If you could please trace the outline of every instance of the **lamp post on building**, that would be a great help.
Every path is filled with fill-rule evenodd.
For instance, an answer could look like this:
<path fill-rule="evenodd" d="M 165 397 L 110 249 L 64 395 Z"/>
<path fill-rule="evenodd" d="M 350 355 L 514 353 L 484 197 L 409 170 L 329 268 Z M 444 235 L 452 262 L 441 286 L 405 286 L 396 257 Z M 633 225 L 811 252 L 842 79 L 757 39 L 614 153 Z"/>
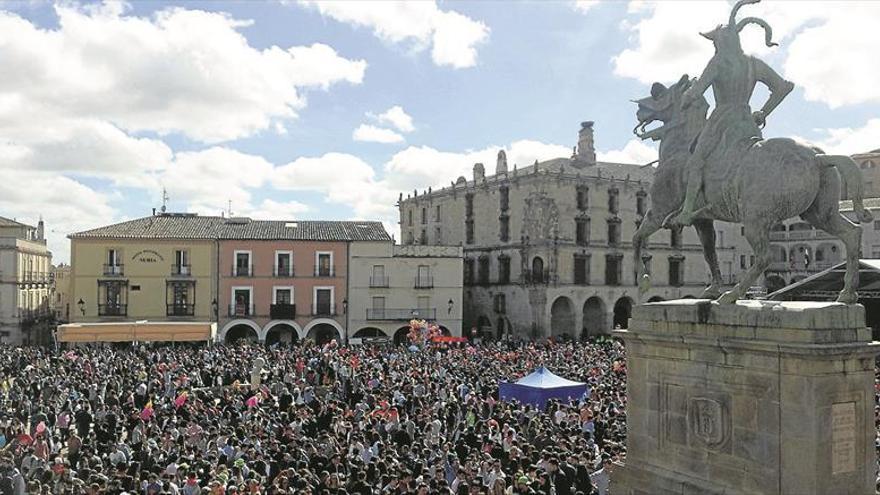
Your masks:
<path fill-rule="evenodd" d="M 85 316 L 86 309 L 85 307 L 85 303 L 81 297 L 77 303 L 77 304 L 81 312 L 82 316 Z"/>
<path fill-rule="evenodd" d="M 447 314 L 450 315 L 453 309 L 454 303 L 453 299 L 450 298 L 448 302 Z"/>

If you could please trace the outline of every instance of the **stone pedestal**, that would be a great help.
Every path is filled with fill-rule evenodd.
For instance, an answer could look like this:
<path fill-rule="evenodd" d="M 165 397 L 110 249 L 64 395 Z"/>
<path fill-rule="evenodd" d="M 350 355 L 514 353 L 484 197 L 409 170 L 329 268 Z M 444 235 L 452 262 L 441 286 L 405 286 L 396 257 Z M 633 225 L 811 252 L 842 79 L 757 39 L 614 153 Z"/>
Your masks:
<path fill-rule="evenodd" d="M 725 306 L 699 300 L 679 300 L 636 306 L 628 330 L 614 332 L 626 342 L 628 371 L 627 410 L 627 459 L 613 474 L 612 483 L 614 495 L 680 494 L 873 494 L 875 481 L 874 362 L 880 343 L 872 342 L 862 306 L 831 303 L 743 301 Z"/>

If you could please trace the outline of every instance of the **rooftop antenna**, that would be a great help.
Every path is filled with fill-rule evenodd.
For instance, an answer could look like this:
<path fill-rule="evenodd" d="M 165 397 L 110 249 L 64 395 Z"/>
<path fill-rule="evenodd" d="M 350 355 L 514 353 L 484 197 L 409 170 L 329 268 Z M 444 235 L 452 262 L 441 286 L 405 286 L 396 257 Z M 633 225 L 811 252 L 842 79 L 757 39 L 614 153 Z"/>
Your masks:
<path fill-rule="evenodd" d="M 233 217 L 232 204 L 232 202 L 230 198 L 228 201 L 228 210 L 227 208 L 228 217 L 231 218 Z"/>
<path fill-rule="evenodd" d="M 167 209 L 167 203 L 170 199 L 167 193 L 167 191 L 163 186 L 162 193 L 162 202 L 161 213 L 166 213 Z"/>

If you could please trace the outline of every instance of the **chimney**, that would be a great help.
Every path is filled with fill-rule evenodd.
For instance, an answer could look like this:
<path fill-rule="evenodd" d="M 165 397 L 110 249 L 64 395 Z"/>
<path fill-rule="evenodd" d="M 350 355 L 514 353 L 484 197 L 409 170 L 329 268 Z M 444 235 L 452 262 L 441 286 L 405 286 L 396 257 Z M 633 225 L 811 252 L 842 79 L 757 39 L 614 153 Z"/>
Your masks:
<path fill-rule="evenodd" d="M 485 171 L 483 163 L 476 163 L 473 168 L 474 181 L 478 181 L 484 179 L 485 179 Z"/>
<path fill-rule="evenodd" d="M 152 209 L 152 216 L 156 216 L 156 209 L 154 206 Z"/>
<path fill-rule="evenodd" d="M 594 145 L 593 121 L 586 121 L 581 123 L 581 128 L 578 134 L 577 159 L 588 163 L 589 164 L 596 164 L 596 157 Z"/>
<path fill-rule="evenodd" d="M 40 218 L 38 222 L 36 236 L 37 234 L 37 240 L 45 240 L 44 231 L 44 222 L 42 218 Z"/>
<path fill-rule="evenodd" d="M 496 172 L 495 170 L 496 175 L 505 174 L 508 172 L 508 168 L 506 154 L 503 149 L 499 151 L 497 157 Z"/>

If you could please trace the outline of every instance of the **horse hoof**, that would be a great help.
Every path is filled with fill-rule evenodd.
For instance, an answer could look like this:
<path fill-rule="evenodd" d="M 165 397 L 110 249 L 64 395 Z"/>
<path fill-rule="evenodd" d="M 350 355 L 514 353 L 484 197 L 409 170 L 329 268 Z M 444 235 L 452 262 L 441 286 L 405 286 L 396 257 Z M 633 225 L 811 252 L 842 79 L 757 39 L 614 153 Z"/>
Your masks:
<path fill-rule="evenodd" d="M 850 305 L 851 304 L 858 304 L 858 295 L 853 291 L 841 291 L 837 299 L 837 302 Z"/>
<path fill-rule="evenodd" d="M 733 304 L 739 299 L 733 291 L 727 291 L 720 296 L 716 301 L 720 304 Z"/>

